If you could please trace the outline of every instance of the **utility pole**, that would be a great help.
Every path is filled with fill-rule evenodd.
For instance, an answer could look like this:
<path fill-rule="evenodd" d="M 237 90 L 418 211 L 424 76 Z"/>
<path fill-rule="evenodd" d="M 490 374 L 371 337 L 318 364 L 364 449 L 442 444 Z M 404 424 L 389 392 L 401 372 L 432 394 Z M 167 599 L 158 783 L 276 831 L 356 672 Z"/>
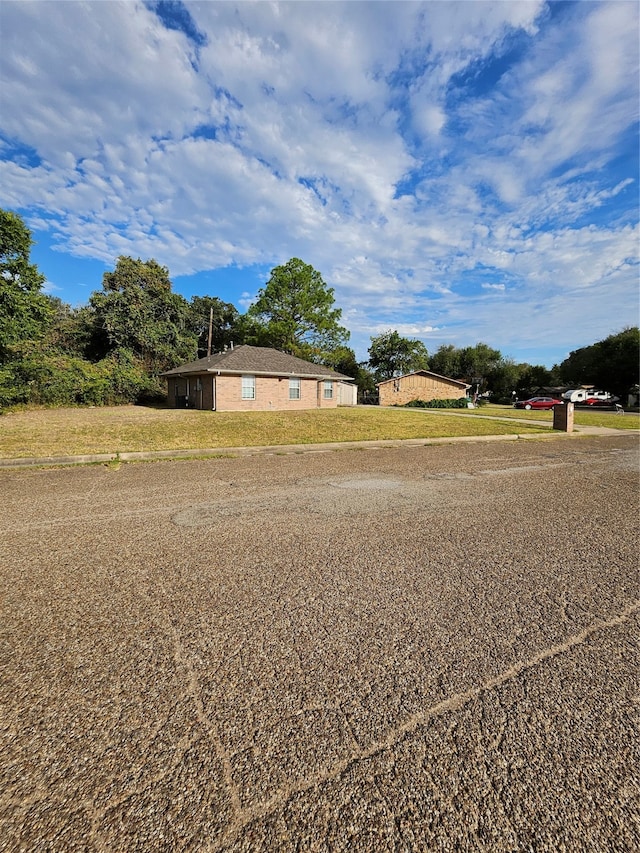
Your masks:
<path fill-rule="evenodd" d="M 208 337 L 208 343 L 207 356 L 209 357 L 211 356 L 212 336 L 213 312 L 213 307 L 211 307 L 210 310 L 209 326 Z"/>

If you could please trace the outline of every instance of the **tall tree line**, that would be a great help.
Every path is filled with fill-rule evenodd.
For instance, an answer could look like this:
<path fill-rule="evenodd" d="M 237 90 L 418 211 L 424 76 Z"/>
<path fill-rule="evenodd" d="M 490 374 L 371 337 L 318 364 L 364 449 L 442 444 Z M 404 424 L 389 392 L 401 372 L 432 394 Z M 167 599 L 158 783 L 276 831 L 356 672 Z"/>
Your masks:
<path fill-rule="evenodd" d="M 422 368 L 474 384 L 479 391 L 491 390 L 492 399 L 510 401 L 514 391 L 519 396 L 554 383 L 593 383 L 622 396 L 638 381 L 639 328 L 630 328 L 570 354 L 569 358 L 549 371 L 544 367 L 515 363 L 483 342 L 463 349 L 444 344 L 431 355 L 422 341 L 402 337 L 395 329 L 371 337 L 368 362 L 359 362 L 347 344 L 350 333 L 340 324 L 341 310 L 335 306 L 334 293 L 315 269 L 296 257 L 274 269 L 247 313 L 242 316 L 233 305 L 213 296 L 195 296 L 189 301 L 173 291 L 168 269 L 155 262 L 120 256 L 113 270 L 104 274 L 101 289 L 92 293 L 87 305 L 75 308 L 43 292 L 44 277 L 30 259 L 31 233 L 18 214 L 0 209 L 0 408 L 22 403 L 53 405 L 88 404 L 97 405 L 164 400 L 165 388 L 161 372 L 220 350 L 232 342 L 274 347 L 311 361 L 326 364 L 355 379 L 361 391 L 373 398 L 377 382 Z"/>
<path fill-rule="evenodd" d="M 571 352 L 567 359 L 548 370 L 545 366 L 517 363 L 485 343 L 459 348 L 449 344 L 441 345 L 431 356 L 420 341 L 403 338 L 394 330 L 371 338 L 369 366 L 376 382 L 421 369 L 427 369 L 442 376 L 464 381 L 473 386 L 474 392 L 488 393 L 492 401 L 507 403 L 515 396 L 522 398 L 542 390 L 566 386 L 592 385 L 615 394 L 623 399 L 640 382 L 640 328 L 628 327 L 592 345 Z"/>
<path fill-rule="evenodd" d="M 30 261 L 31 234 L 21 218 L 11 211 L 0 210 L 0 407 L 23 403 L 54 405 L 85 404 L 95 405 L 163 400 L 166 388 L 160 374 L 173 367 L 222 350 L 232 342 L 277 347 L 306 359 L 329 364 L 354 376 L 355 354 L 346 345 L 350 333 L 339 324 L 342 311 L 334 306 L 334 294 L 317 271 L 296 257 L 272 270 L 269 280 L 244 316 L 231 304 L 212 296 L 195 296 L 189 301 L 173 291 L 168 269 L 153 261 L 120 256 L 113 270 L 104 274 L 101 289 L 92 293 L 86 306 L 74 308 L 42 292 L 44 277 Z"/>

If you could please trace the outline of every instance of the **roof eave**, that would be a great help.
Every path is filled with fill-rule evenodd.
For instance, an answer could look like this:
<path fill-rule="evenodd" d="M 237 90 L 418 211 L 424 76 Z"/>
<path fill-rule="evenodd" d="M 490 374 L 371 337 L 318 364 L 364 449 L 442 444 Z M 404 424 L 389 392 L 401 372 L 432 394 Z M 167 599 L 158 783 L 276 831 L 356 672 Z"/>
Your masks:
<path fill-rule="evenodd" d="M 351 382 L 356 381 L 352 378 L 338 374 L 311 374 L 299 372 L 268 371 L 264 371 L 247 368 L 248 369 L 231 369 L 220 367 L 208 367 L 204 368 L 195 368 L 191 370 L 176 372 L 170 371 L 161 375 L 168 377 L 179 377 L 201 374 L 211 374 L 235 376 L 250 375 L 279 378 L 301 378 L 313 379 L 319 381 L 323 380 L 346 381 Z"/>

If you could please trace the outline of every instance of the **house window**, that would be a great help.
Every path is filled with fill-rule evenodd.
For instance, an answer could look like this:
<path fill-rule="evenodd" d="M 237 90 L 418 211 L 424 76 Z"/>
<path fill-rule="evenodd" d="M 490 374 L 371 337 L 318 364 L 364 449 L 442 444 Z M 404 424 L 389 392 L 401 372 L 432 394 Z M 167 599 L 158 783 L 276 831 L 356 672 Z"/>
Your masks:
<path fill-rule="evenodd" d="M 301 380 L 298 378 L 289 378 L 289 400 L 300 400 L 301 396 Z"/>
<path fill-rule="evenodd" d="M 324 380 L 324 388 L 323 395 L 324 399 L 333 399 L 333 381 L 329 380 Z"/>
<path fill-rule="evenodd" d="M 242 392 L 241 396 L 243 400 L 255 400 L 256 395 L 255 392 L 255 376 L 251 375 L 242 375 Z"/>

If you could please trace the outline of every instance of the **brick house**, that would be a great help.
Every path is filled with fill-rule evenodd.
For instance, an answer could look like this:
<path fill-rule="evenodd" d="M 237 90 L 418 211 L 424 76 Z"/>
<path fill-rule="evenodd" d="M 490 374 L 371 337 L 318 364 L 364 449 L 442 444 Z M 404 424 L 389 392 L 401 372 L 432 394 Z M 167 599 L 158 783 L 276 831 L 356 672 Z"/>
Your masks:
<path fill-rule="evenodd" d="M 339 392 L 340 385 L 354 381 L 326 366 L 315 364 L 271 348 L 242 345 L 174 368 L 162 374 L 167 379 L 169 404 L 175 407 L 187 406 L 191 408 L 224 411 L 298 410 L 317 408 L 334 408 L 343 400 Z"/>
<path fill-rule="evenodd" d="M 400 377 L 392 378 L 376 384 L 379 390 L 379 406 L 403 405 L 414 400 L 422 400 L 426 402 L 436 399 L 458 399 L 467 395 L 467 391 L 471 386 L 465 382 L 444 377 L 426 370 L 419 370 Z"/>

